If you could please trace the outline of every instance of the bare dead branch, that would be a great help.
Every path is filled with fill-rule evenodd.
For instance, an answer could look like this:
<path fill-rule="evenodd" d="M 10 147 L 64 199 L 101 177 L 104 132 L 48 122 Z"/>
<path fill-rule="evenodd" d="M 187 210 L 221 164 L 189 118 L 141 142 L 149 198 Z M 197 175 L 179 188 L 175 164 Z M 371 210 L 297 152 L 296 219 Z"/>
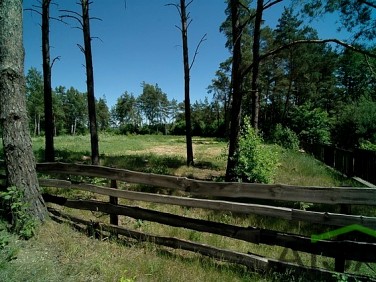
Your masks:
<path fill-rule="evenodd" d="M 42 15 L 43 14 L 39 11 L 35 9 L 31 8 L 28 8 L 24 9 L 24 11 L 28 11 L 36 13 L 40 15 L 41 17 Z"/>
<path fill-rule="evenodd" d="M 177 25 L 174 26 L 178 29 L 182 32 L 183 32 L 181 28 L 182 27 L 180 27 Z"/>
<path fill-rule="evenodd" d="M 90 17 L 89 20 L 95 20 L 104 21 L 100 18 L 96 17 Z"/>
<path fill-rule="evenodd" d="M 101 41 L 103 44 L 103 40 L 99 37 L 91 37 L 91 41 L 93 39 L 97 39 Z"/>
<path fill-rule="evenodd" d="M 79 15 L 78 17 L 73 15 L 65 14 L 66 15 L 61 15 L 60 17 L 61 19 L 66 18 L 70 18 L 74 19 L 79 22 L 79 23 L 81 26 L 82 28 L 83 26 L 82 18 Z M 79 14 L 75 12 L 74 12 L 74 14 Z"/>
<path fill-rule="evenodd" d="M 61 56 L 58 56 L 54 58 L 51 64 L 51 68 L 52 68 L 55 62 L 55 61 L 59 60 L 57 61 L 60 61 Z"/>
<path fill-rule="evenodd" d="M 83 46 L 79 44 L 76 45 L 79 47 L 79 48 L 81 52 L 85 54 L 85 50 Z"/>
<path fill-rule="evenodd" d="M 263 10 L 265 10 L 276 4 L 277 4 L 283 1 L 284 0 L 276 0 L 274 1 L 269 1 L 266 3 L 265 4 L 263 8 Z"/>
<path fill-rule="evenodd" d="M 81 14 L 77 12 L 70 10 L 62 9 L 58 11 L 61 12 L 62 12 L 70 14 L 74 14 L 76 17 L 81 18 L 82 18 Z M 73 17 L 72 15 L 71 17 Z"/>
<path fill-rule="evenodd" d="M 180 17 L 182 17 L 180 6 L 179 4 L 169 3 L 170 4 L 165 4 L 165 6 L 172 6 L 176 8 L 178 12 Z"/>
<path fill-rule="evenodd" d="M 185 5 L 185 6 L 187 10 L 188 6 L 190 6 L 190 4 L 195 0 L 191 0 L 190 2 Z"/>
<path fill-rule="evenodd" d="M 200 46 L 203 42 L 207 40 L 207 34 L 205 33 L 200 40 L 196 48 L 192 61 L 189 67 L 189 69 L 190 71 L 195 61 L 196 57 L 197 56 L 199 52 L 198 51 L 200 47 Z"/>
<path fill-rule="evenodd" d="M 187 31 L 188 29 L 191 24 L 193 20 L 191 18 L 187 25 Z M 188 20 L 188 17 L 187 18 Z"/>

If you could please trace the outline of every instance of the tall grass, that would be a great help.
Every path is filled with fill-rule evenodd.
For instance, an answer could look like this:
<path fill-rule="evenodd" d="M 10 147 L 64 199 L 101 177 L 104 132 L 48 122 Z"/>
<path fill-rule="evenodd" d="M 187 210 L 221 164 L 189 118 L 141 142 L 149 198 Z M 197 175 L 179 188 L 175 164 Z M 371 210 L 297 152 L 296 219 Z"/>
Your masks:
<path fill-rule="evenodd" d="M 274 281 L 291 280 L 293 276 L 295 281 L 306 281 L 304 277 L 294 276 L 289 272 L 283 274 L 269 273 L 263 275 L 250 272 L 243 267 L 224 263 L 189 252 L 161 247 L 148 243 L 140 243 L 130 240 L 118 242 L 111 240 L 99 241 L 72 230 L 68 226 L 49 221 L 40 230 L 37 236 L 29 241 L 10 240 L 17 252 L 17 259 L 0 262 L 0 281 L 205 281 Z M 101 161 L 103 165 L 148 172 L 185 176 L 193 178 L 217 180 L 224 176 L 226 161 L 225 154 L 227 143 L 213 138 L 193 138 L 195 167 L 185 166 L 185 137 L 167 136 L 122 136 L 100 135 L 100 143 Z M 134 205 L 170 213 L 242 226 L 253 226 L 305 235 L 321 232 L 328 229 L 318 225 L 300 224 L 289 221 L 254 215 L 245 216 L 231 213 L 131 201 L 121 200 L 123 204 Z M 120 223 L 130 228 L 158 235 L 172 236 L 234 250 L 254 253 L 278 259 L 283 255 L 286 260 L 295 261 L 295 254 L 280 247 L 253 244 L 211 234 L 171 227 L 149 222 L 136 220 L 126 217 L 120 217 Z M 306 154 L 281 149 L 280 163 L 274 182 L 297 185 L 332 186 L 348 185 L 347 180 Z M 82 157 L 90 154 L 89 136 L 66 136 L 54 138 L 58 160 L 68 162 L 85 162 Z M 74 214 L 88 219 L 108 222 L 108 216 L 76 210 Z M 44 142 L 42 138 L 33 138 L 33 147 L 38 160 L 42 162 Z M 317 266 L 334 266 L 334 259 L 317 257 Z M 302 260 L 308 266 L 311 262 L 311 255 L 299 253 Z M 91 193 L 74 193 L 74 197 L 82 198 L 93 197 Z M 359 271 L 366 274 L 373 273 L 366 266 L 362 265 Z M 301 208 L 300 203 L 292 203 L 297 208 Z"/>

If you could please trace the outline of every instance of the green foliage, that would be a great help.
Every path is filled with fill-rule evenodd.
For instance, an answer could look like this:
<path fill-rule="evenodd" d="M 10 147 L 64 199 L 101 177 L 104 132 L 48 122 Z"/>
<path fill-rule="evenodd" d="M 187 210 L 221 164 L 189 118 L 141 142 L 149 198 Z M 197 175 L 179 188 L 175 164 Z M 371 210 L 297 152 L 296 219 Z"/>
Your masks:
<path fill-rule="evenodd" d="M 333 141 L 338 146 L 350 149 L 359 146 L 366 146 L 368 140 L 371 143 L 376 143 L 376 102 L 369 97 L 362 96 L 357 102 L 351 103 L 342 108 L 342 110 L 338 113 L 333 130 Z M 366 145 L 360 145 L 364 143 Z"/>
<path fill-rule="evenodd" d="M 271 183 L 275 175 L 278 164 L 278 153 L 276 149 L 270 146 L 266 146 L 263 142 L 262 138 L 254 131 L 249 122 L 246 118 L 245 121 L 239 143 L 238 164 L 236 168 L 237 175 L 244 181 L 263 183 Z"/>
<path fill-rule="evenodd" d="M 376 144 L 372 143 L 369 141 L 365 141 L 361 143 L 360 146 L 361 149 L 376 151 Z"/>
<path fill-rule="evenodd" d="M 0 192 L 0 199 L 2 204 L 3 212 L 5 216 L 9 216 L 11 221 L 11 225 L 10 230 L 15 233 L 19 235 L 22 239 L 29 239 L 34 235 L 36 226 L 36 221 L 33 219 L 28 211 L 28 205 L 24 203 L 24 194 L 21 190 L 16 187 L 8 187 L 6 191 Z"/>
<path fill-rule="evenodd" d="M 273 132 L 272 133 L 272 142 L 281 146 L 284 148 L 296 150 L 300 149 L 299 148 L 299 139 L 296 133 L 287 127 L 283 127 L 281 124 L 277 124 Z"/>
<path fill-rule="evenodd" d="M 6 222 L 0 220 L 0 270 L 10 261 L 16 258 L 16 255 L 19 249 L 15 247 L 12 243 L 13 240 L 14 242 L 14 235 L 10 234 L 7 229 L 7 225 Z"/>
<path fill-rule="evenodd" d="M 326 144 L 330 143 L 330 119 L 326 111 L 320 108 L 313 107 L 312 103 L 307 103 L 295 108 L 291 113 L 291 119 L 293 126 L 294 131 L 298 133 L 300 140 L 311 143 L 315 143 Z"/>

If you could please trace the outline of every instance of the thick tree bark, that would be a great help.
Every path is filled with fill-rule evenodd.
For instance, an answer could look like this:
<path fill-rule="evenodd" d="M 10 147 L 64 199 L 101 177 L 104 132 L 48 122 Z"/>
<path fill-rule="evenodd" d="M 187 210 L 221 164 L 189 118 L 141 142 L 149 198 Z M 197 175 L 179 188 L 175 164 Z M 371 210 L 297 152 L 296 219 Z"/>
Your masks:
<path fill-rule="evenodd" d="M 53 162 L 55 158 L 54 157 L 54 123 L 52 105 L 51 71 L 50 55 L 49 32 L 49 7 L 52 0 L 43 0 L 42 5 L 42 47 L 43 65 L 44 87 L 44 103 L 45 125 L 45 161 L 49 162 Z"/>
<path fill-rule="evenodd" d="M 89 0 L 81 0 L 82 10 L 83 31 L 84 39 L 84 46 L 86 66 L 87 84 L 88 105 L 89 121 L 91 141 L 91 161 L 93 165 L 99 165 L 99 150 L 98 137 L 96 115 L 94 88 L 94 79 L 92 58 L 91 41 L 90 28 L 89 5 Z"/>
<path fill-rule="evenodd" d="M 3 143 L 7 177 L 7 185 L 16 187 L 24 192 L 24 202 L 28 207 L 31 215 L 37 219 L 44 220 L 46 215 L 46 209 L 42 198 L 39 191 L 39 187 L 35 167 L 35 159 L 33 153 L 27 115 L 25 95 L 24 61 L 22 13 L 22 0 L 0 0 L 0 120 L 3 131 Z"/>
<path fill-rule="evenodd" d="M 237 163 L 237 156 L 239 135 L 240 131 L 241 115 L 242 91 L 242 84 L 241 61 L 241 28 L 239 16 L 239 0 L 231 0 L 230 4 L 231 6 L 232 32 L 233 49 L 232 72 L 232 96 L 231 117 L 230 132 L 229 149 L 226 172 L 225 181 L 236 181 L 236 176 L 235 170 Z"/>
<path fill-rule="evenodd" d="M 181 31 L 182 35 L 183 49 L 184 73 L 184 77 L 185 87 L 184 86 L 185 94 L 185 111 L 186 133 L 186 137 L 187 159 L 187 166 L 194 165 L 193 155 L 192 134 L 191 118 L 190 97 L 190 71 L 188 51 L 188 46 L 187 31 L 188 25 L 187 21 L 186 8 L 185 0 L 180 0 L 180 7 L 182 28 Z"/>

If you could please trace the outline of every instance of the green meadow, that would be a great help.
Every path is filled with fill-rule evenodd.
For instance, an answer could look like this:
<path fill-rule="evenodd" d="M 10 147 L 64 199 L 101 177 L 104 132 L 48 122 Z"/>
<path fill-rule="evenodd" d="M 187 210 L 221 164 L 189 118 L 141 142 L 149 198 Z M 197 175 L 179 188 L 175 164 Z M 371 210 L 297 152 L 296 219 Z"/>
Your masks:
<path fill-rule="evenodd" d="M 20 240 L 5 231 L 5 227 L 0 225 L 0 281 L 178 281 L 309 281 L 308 277 L 299 276 L 288 270 L 284 273 L 260 273 L 252 272 L 243 267 L 219 261 L 193 253 L 130 240 L 118 240 L 107 238 L 100 240 L 89 237 L 74 230 L 70 226 L 49 220 L 39 229 L 35 237 L 27 241 Z M 185 138 L 181 136 L 164 136 L 160 135 L 130 136 L 100 135 L 101 165 L 146 172 L 182 176 L 203 180 L 222 181 L 225 174 L 227 142 L 213 138 L 192 138 L 196 166 L 190 167 L 185 166 Z M 220 236 L 133 219 L 126 217 L 120 217 L 120 224 L 129 228 L 157 235 L 175 237 L 212 245 L 218 247 L 296 262 L 296 255 L 280 247 L 253 244 Z M 254 215 L 247 216 L 239 214 L 131 201 L 121 200 L 122 204 L 134 205 L 176 214 L 242 226 L 253 226 L 309 236 L 314 233 L 318 233 L 330 230 L 326 227 L 299 222 L 291 222 L 279 219 Z M 359 185 L 330 169 L 305 153 L 280 149 L 280 159 L 274 183 L 330 187 Z M 56 160 L 62 162 L 89 163 L 90 147 L 90 136 L 63 136 L 55 138 Z M 299 258 L 304 264 L 333 269 L 335 260 L 317 256 L 313 262 L 310 254 L 299 253 Z M 363 264 L 349 263 L 348 271 L 376 276 L 376 264 Z M 326 205 L 313 205 L 309 203 L 283 203 L 295 208 L 331 211 L 338 211 L 337 207 Z M 89 212 L 69 210 L 65 207 L 64 211 L 88 219 L 108 222 L 108 216 Z M 33 147 L 38 163 L 43 160 L 44 138 L 33 138 Z M 81 192 L 69 192 L 69 196 L 76 193 L 78 197 L 94 197 L 100 201 L 101 196 Z M 375 211 L 360 207 L 353 212 L 376 216 Z M 145 187 L 127 185 L 127 189 L 145 189 Z M 313 281 L 320 281 L 320 277 L 315 277 Z"/>

